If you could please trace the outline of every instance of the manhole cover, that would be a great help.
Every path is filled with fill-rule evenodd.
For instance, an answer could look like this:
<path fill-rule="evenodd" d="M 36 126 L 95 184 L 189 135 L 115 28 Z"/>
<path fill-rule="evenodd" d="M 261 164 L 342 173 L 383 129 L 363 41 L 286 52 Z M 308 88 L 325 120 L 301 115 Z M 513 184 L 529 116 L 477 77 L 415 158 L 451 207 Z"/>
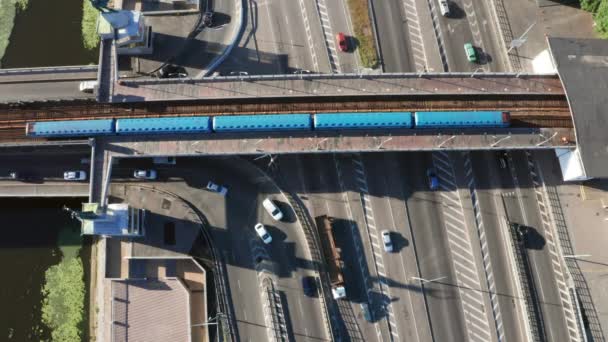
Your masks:
<path fill-rule="evenodd" d="M 169 210 L 171 207 L 171 201 L 165 198 L 162 201 L 161 208 L 167 210 Z"/>

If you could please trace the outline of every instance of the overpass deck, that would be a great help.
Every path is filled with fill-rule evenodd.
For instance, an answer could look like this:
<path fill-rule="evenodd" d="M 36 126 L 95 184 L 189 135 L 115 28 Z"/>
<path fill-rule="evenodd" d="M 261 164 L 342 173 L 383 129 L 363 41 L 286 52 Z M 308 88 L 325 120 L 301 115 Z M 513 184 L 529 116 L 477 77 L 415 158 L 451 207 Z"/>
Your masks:
<path fill-rule="evenodd" d="M 186 78 L 182 79 L 169 79 L 119 80 L 112 88 L 112 102 L 173 101 L 181 101 L 203 99 L 229 99 L 303 97 L 333 97 L 358 96 L 363 97 L 386 96 L 475 95 L 565 95 L 559 78 L 555 75 L 542 75 L 499 73 L 477 73 L 419 74 L 384 74 L 374 75 L 352 74 L 336 74 L 328 75 L 314 74 L 292 75 L 242 76 L 217 77 L 200 80 Z"/>
<path fill-rule="evenodd" d="M 90 99 L 94 98 L 93 94 L 87 94 L 79 91 L 79 83 L 84 80 L 93 80 L 97 79 L 97 66 L 74 66 L 54 67 L 32 68 L 8 69 L 0 69 L 0 103 L 32 102 L 65 100 L 80 99 Z"/>

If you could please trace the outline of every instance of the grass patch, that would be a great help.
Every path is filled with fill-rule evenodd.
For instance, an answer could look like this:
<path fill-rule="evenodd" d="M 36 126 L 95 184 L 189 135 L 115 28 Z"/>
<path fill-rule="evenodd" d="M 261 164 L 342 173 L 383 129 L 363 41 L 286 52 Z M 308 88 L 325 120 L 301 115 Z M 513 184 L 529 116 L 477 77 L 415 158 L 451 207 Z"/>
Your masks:
<path fill-rule="evenodd" d="M 69 342 L 82 341 L 84 334 L 83 320 L 84 316 L 85 286 L 83 265 L 79 253 L 83 241 L 77 228 L 66 228 L 59 233 L 58 241 L 63 257 L 59 264 L 51 266 L 45 273 L 45 284 L 42 291 L 44 296 L 42 307 L 42 320 L 51 330 L 52 341 L 59 342 Z"/>
<path fill-rule="evenodd" d="M 10 37 L 14 24 L 14 20 L 16 15 L 18 11 L 22 11 L 26 9 L 28 4 L 28 0 L 0 0 L 0 61 L 1 61 L 7 48 L 9 43 Z M 1 69 L 1 63 L 0 66 Z"/>
<path fill-rule="evenodd" d="M 368 4 L 367 0 L 348 0 L 348 4 L 354 27 L 355 38 L 358 40 L 358 50 L 363 66 L 369 68 L 373 68 L 377 66 L 378 62 L 378 55 L 376 49 L 371 22 L 368 9 Z"/>
<path fill-rule="evenodd" d="M 88 50 L 94 50 L 99 44 L 100 39 L 97 33 L 96 29 L 99 12 L 97 9 L 92 6 L 91 1 L 87 0 L 83 0 L 83 6 L 82 29 L 82 38 L 84 47 Z"/>

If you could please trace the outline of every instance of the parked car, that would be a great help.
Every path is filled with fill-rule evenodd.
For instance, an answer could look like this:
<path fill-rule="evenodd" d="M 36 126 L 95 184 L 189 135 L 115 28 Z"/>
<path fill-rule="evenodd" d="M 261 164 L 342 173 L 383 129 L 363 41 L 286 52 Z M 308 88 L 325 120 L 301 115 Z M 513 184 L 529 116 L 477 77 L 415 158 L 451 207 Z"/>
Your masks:
<path fill-rule="evenodd" d="M 428 185 L 430 190 L 434 190 L 438 189 L 439 185 L 439 181 L 434 169 L 428 169 L 427 172 L 427 177 Z"/>
<path fill-rule="evenodd" d="M 135 170 L 133 174 L 133 177 L 137 179 L 140 179 L 153 180 L 157 178 L 157 174 L 156 170 Z"/>
<path fill-rule="evenodd" d="M 266 198 L 262 203 L 265 209 L 275 220 L 279 221 L 283 218 L 283 214 L 279 208 L 273 203 L 273 201 L 268 198 Z"/>
<path fill-rule="evenodd" d="M 477 53 L 475 49 L 471 43 L 468 43 L 464 44 L 464 49 L 466 57 L 469 62 L 477 62 L 478 60 Z"/>
<path fill-rule="evenodd" d="M 340 32 L 336 35 L 336 39 L 338 44 L 339 50 L 343 52 L 347 52 L 348 50 L 348 45 L 346 37 L 344 33 Z"/>
<path fill-rule="evenodd" d="M 447 0 L 439 0 L 439 6 L 441 14 L 445 17 L 449 16 L 450 13 L 449 4 Z"/>
<path fill-rule="evenodd" d="M 85 171 L 79 170 L 81 171 L 65 171 L 64 174 L 64 180 L 75 181 L 82 180 L 86 180 L 87 176 L 87 174 Z"/>
<path fill-rule="evenodd" d="M 303 291 L 306 296 L 313 297 L 316 293 L 317 292 L 316 285 L 316 281 L 315 277 L 311 276 L 303 276 L 302 279 L 302 283 Z"/>
<path fill-rule="evenodd" d="M 222 196 L 226 196 L 227 195 L 228 189 L 225 187 L 219 185 L 211 181 L 209 181 L 206 187 L 207 190 L 221 194 Z"/>
<path fill-rule="evenodd" d="M 387 252 L 389 253 L 393 251 L 393 245 L 390 233 L 388 230 L 383 230 L 381 233 L 382 237 L 383 245 L 385 252 Z"/>
<path fill-rule="evenodd" d="M 268 233 L 266 229 L 262 223 L 257 223 L 254 227 L 255 230 L 257 234 L 262 240 L 265 244 L 268 244 L 272 242 L 272 238 L 270 234 Z"/>

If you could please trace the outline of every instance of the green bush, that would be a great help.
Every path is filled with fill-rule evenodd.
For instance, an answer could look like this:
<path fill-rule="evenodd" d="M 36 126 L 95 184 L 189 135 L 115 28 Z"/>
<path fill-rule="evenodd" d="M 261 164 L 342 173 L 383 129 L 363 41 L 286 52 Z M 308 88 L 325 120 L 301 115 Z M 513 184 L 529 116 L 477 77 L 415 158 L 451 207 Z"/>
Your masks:
<path fill-rule="evenodd" d="M 84 301 L 86 292 L 84 278 L 84 271 L 82 261 L 78 254 L 82 242 L 79 233 L 66 228 L 60 234 L 58 240 L 63 256 L 62 260 L 59 264 L 51 266 L 45 273 L 45 284 L 42 291 L 44 296 L 42 307 L 42 321 L 51 329 L 52 342 L 74 342 L 81 341 L 83 337 Z"/>
<path fill-rule="evenodd" d="M 595 13 L 597 10 L 602 0 L 581 0 L 580 4 L 582 9 L 588 11 L 592 13 Z"/>
<path fill-rule="evenodd" d="M 95 8 L 94 8 L 89 0 L 83 0 L 83 6 L 82 29 L 82 34 L 83 44 L 86 49 L 91 50 L 95 49 L 98 46 L 100 39 L 96 29 L 97 27 L 97 20 L 99 15 L 99 11 Z"/>
<path fill-rule="evenodd" d="M 595 15 L 596 29 L 600 34 L 603 38 L 608 38 L 608 1 L 603 1 L 599 6 Z"/>
<path fill-rule="evenodd" d="M 28 4 L 28 0 L 0 0 L 0 62 L 4 55 L 6 49 L 9 43 L 10 36 L 14 25 L 14 19 L 18 11 L 22 11 L 26 9 Z"/>
<path fill-rule="evenodd" d="M 369 13 L 367 0 L 348 0 L 349 11 L 350 11 L 353 23 L 355 36 L 358 41 L 358 50 L 363 66 L 369 68 L 373 68 L 378 64 L 378 60 L 374 37 Z"/>

